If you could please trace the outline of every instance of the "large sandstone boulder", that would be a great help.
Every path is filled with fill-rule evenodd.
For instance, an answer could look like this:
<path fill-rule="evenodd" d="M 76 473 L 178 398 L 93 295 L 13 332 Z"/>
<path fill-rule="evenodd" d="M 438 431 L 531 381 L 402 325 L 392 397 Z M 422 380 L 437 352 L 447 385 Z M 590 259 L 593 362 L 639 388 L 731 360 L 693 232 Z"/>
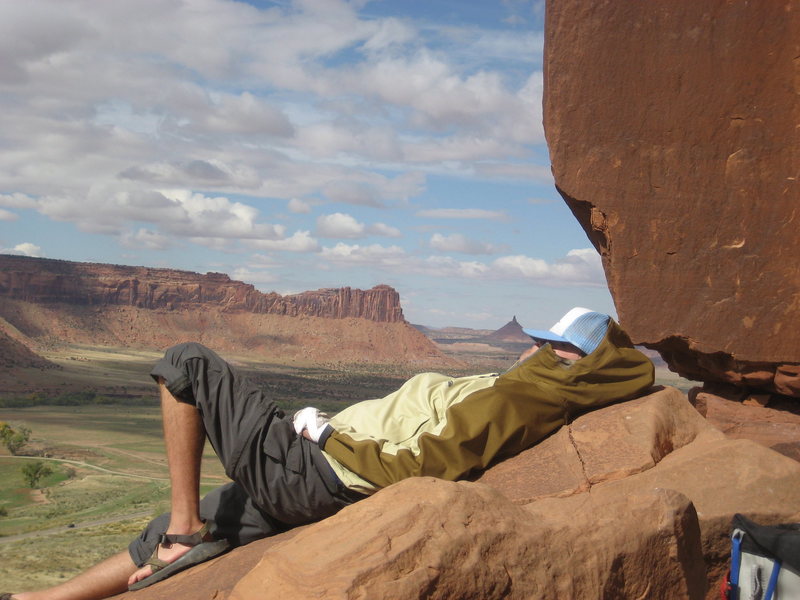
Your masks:
<path fill-rule="evenodd" d="M 476 599 L 583 598 L 599 594 L 609 598 L 638 598 L 654 592 L 657 597 L 702 598 L 706 583 L 695 511 L 686 497 L 671 491 L 651 490 L 631 495 L 601 493 L 574 500 L 562 508 L 573 516 L 564 520 L 564 512 L 551 520 L 515 505 L 490 486 L 425 478 L 405 481 L 315 527 L 302 532 L 290 544 L 273 546 L 260 563 L 233 588 L 230 600 L 261 598 L 312 598 L 327 599 L 374 598 L 383 600 L 472 598 Z M 654 580 L 649 575 L 652 568 L 661 575 Z"/>
<path fill-rule="evenodd" d="M 537 446 L 491 468 L 474 482 L 449 482 L 418 478 L 394 485 L 324 521 L 240 548 L 225 556 L 142 591 L 120 597 L 141 600 L 185 598 L 219 600 L 338 598 L 578 598 L 710 598 L 724 570 L 729 552 L 728 528 L 733 514 L 740 511 L 764 523 L 800 520 L 800 463 L 747 440 L 730 439 L 709 424 L 677 389 L 667 388 L 640 399 L 616 405 L 584 415 Z"/>
<path fill-rule="evenodd" d="M 800 55 L 800 5 L 797 1 L 751 2 L 744 0 L 683 0 L 667 2 L 547 0 L 544 123 L 556 185 L 603 258 L 606 276 L 622 323 L 635 342 L 659 350 L 672 369 L 691 379 L 724 381 L 800 397 L 800 277 L 795 257 L 800 249 L 797 222 L 800 108 L 796 58 Z"/>
<path fill-rule="evenodd" d="M 633 494 L 644 489 L 663 488 L 677 491 L 689 497 L 697 510 L 709 579 L 715 586 L 725 570 L 730 548 L 728 536 L 731 517 L 738 512 L 748 514 L 754 519 L 772 523 L 800 520 L 800 464 L 748 439 L 731 439 L 708 423 L 677 389 L 667 388 L 647 397 L 602 409 L 583 416 L 541 444 L 490 469 L 479 480 L 502 489 L 514 502 L 535 504 L 556 511 L 558 497 L 583 492 L 595 493 L 598 488 L 611 488 Z"/>

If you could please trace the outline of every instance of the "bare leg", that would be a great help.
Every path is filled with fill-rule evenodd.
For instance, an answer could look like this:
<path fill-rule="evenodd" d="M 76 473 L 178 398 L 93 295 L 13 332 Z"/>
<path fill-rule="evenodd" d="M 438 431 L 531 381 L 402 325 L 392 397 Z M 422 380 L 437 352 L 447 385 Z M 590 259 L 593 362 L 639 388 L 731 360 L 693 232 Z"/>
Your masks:
<path fill-rule="evenodd" d="M 66 582 L 43 591 L 19 593 L 13 595 L 14 600 L 99 600 L 122 592 L 127 589 L 128 579 L 136 570 L 136 566 L 126 550 L 101 562 Z"/>
<path fill-rule="evenodd" d="M 167 390 L 163 381 L 159 381 L 165 442 L 171 482 L 171 518 L 166 533 L 181 534 L 191 534 L 203 527 L 199 514 L 199 485 L 201 457 L 205 436 L 199 413 L 194 406 L 180 402 Z M 107 597 L 125 591 L 129 584 L 147 577 L 153 570 L 148 566 L 138 570 L 128 552 L 123 552 L 96 565 L 65 583 L 42 591 L 14 594 L 14 600 L 94 600 Z M 191 548 L 181 544 L 173 544 L 170 549 L 159 547 L 158 557 L 171 563 Z"/>
<path fill-rule="evenodd" d="M 168 390 L 162 380 L 158 380 L 162 409 L 164 436 L 171 483 L 171 511 L 170 522 L 166 533 L 188 535 L 197 532 L 203 524 L 199 514 L 199 487 L 201 459 L 205 436 L 203 425 L 197 408 L 190 404 L 178 401 Z M 174 544 L 169 548 L 159 546 L 158 557 L 168 562 L 172 562 L 187 552 L 191 547 L 181 544 Z M 130 575 L 129 583 L 134 583 L 150 575 L 152 571 L 150 566 L 146 566 Z"/>

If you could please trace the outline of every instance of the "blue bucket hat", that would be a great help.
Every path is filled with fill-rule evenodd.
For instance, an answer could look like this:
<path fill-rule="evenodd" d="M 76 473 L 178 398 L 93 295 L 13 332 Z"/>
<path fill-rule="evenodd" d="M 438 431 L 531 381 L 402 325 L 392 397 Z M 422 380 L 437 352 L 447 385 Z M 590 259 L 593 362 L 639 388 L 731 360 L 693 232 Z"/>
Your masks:
<path fill-rule="evenodd" d="M 523 329 L 524 333 L 536 339 L 548 341 L 567 342 L 579 348 L 587 355 L 594 351 L 602 341 L 607 331 L 610 319 L 609 315 L 592 311 L 581 307 L 575 307 L 569 311 L 555 324 L 548 330 Z"/>

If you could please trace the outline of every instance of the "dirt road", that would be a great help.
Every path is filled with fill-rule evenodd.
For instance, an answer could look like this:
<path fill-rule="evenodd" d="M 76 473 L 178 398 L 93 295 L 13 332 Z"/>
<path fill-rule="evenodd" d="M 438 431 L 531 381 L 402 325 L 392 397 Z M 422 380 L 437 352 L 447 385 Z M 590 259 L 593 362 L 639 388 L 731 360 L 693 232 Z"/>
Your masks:
<path fill-rule="evenodd" d="M 13 535 L 0 537 L 0 544 L 4 544 L 26 539 L 28 538 L 46 536 L 66 533 L 70 531 L 128 520 L 146 517 L 153 514 L 151 510 L 147 510 L 108 518 L 76 523 L 72 526 L 60 526 L 36 531 Z"/>

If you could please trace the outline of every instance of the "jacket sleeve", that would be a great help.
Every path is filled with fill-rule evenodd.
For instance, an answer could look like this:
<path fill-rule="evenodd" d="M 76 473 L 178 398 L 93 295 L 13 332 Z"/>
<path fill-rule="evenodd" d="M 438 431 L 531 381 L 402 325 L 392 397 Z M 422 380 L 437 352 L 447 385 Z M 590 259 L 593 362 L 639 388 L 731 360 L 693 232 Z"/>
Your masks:
<path fill-rule="evenodd" d="M 384 487 L 408 477 L 417 476 L 430 476 L 451 480 L 459 479 L 474 470 L 486 468 L 493 459 L 518 452 L 559 428 L 565 421 L 566 413 L 562 402 L 543 393 L 538 394 L 537 402 L 531 402 L 531 383 L 500 377 L 492 387 L 477 391 L 447 410 L 445 427 L 438 434 L 424 433 L 418 438 L 418 452 L 405 448 L 400 449 L 379 439 L 355 439 L 345 433 L 329 428 L 321 441 L 324 450 L 347 468 L 379 487 Z"/>

